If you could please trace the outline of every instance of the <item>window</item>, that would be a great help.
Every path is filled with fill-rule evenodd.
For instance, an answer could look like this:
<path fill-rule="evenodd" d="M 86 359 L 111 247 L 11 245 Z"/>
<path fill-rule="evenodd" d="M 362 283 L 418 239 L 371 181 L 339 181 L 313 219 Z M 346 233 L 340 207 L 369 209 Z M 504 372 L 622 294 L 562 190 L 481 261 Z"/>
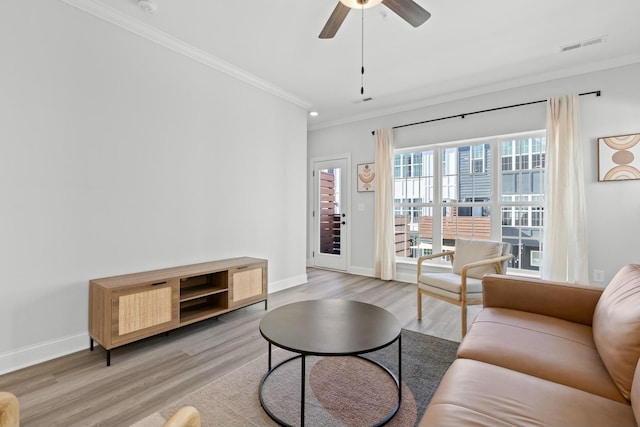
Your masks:
<path fill-rule="evenodd" d="M 477 140 L 472 143 L 445 144 L 395 153 L 395 180 L 396 254 L 398 258 L 415 258 L 455 247 L 455 239 L 462 238 L 481 240 L 500 240 L 511 243 L 514 256 L 509 268 L 530 271 L 539 271 L 542 235 L 544 224 L 543 206 L 544 196 L 545 138 L 543 132 Z M 496 169 L 492 165 L 492 152 L 499 161 Z"/>

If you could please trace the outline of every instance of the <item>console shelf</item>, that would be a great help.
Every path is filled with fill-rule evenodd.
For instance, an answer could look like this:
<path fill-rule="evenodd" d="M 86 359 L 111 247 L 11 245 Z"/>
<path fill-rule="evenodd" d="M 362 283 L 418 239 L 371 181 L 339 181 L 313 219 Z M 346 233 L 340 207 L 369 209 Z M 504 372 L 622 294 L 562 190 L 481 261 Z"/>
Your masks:
<path fill-rule="evenodd" d="M 202 297 L 219 293 L 223 293 L 228 292 L 228 288 L 216 288 L 204 285 L 195 286 L 185 290 L 181 289 L 180 294 L 180 302 L 188 301 L 194 299 Z"/>
<path fill-rule="evenodd" d="M 110 365 L 111 349 L 154 335 L 264 301 L 267 309 L 267 260 L 241 257 L 230 259 L 90 280 L 89 285 L 89 330 L 91 350 L 93 350 L 94 340 L 107 350 L 107 365 Z"/>

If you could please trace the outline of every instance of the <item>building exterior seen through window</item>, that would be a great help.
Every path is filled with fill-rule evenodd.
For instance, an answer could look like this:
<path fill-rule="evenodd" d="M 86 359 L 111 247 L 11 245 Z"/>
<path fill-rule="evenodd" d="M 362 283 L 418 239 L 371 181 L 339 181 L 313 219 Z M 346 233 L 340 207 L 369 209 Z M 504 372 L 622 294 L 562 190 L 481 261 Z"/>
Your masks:
<path fill-rule="evenodd" d="M 546 140 L 543 132 L 477 140 L 473 142 L 422 147 L 418 149 L 397 151 L 394 158 L 396 247 L 396 257 L 409 259 L 454 248 L 456 238 L 509 241 L 513 256 L 509 268 L 525 271 L 538 271 L 540 267 L 544 221 L 543 202 Z"/>

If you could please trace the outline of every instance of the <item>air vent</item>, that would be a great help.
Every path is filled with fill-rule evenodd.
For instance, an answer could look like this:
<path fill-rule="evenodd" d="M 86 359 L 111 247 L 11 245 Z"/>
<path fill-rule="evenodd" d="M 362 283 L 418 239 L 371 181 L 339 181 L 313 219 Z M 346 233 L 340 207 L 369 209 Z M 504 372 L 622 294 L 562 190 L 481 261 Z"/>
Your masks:
<path fill-rule="evenodd" d="M 598 44 L 602 43 L 606 40 L 607 36 L 601 36 L 596 38 L 574 43 L 567 45 L 561 47 L 561 52 L 565 52 L 575 50 L 581 48 Z"/>
<path fill-rule="evenodd" d="M 580 43 L 576 43 L 578 44 L 574 44 L 562 47 L 560 51 L 564 52 L 580 48 L 583 45 Z"/>

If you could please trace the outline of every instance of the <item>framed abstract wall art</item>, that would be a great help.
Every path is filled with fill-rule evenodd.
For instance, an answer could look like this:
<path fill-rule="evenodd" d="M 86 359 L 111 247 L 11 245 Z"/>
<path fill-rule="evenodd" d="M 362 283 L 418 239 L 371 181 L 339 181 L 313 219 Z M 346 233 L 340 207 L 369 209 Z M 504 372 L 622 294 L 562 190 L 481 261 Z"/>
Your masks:
<path fill-rule="evenodd" d="M 357 164 L 357 192 L 375 191 L 375 176 L 376 178 L 375 169 L 375 163 L 367 163 L 363 164 Z"/>
<path fill-rule="evenodd" d="M 598 181 L 636 180 L 640 179 L 640 133 L 633 134 L 598 138 Z"/>

